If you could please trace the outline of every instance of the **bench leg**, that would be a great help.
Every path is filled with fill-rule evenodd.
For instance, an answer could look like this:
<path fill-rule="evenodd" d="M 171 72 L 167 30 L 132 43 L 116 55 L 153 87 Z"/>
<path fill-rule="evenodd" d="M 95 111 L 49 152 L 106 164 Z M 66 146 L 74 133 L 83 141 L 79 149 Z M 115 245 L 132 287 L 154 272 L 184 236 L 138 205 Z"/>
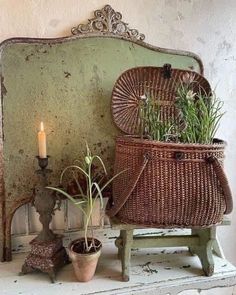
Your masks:
<path fill-rule="evenodd" d="M 118 238 L 117 239 L 116 245 L 118 249 L 118 259 L 120 260 L 122 259 L 123 247 L 123 236 L 125 231 L 124 230 L 120 230 L 120 234 Z"/>
<path fill-rule="evenodd" d="M 213 247 L 216 241 L 216 231 L 215 227 L 211 227 L 213 228 L 200 229 L 196 230 L 192 230 L 192 234 L 194 235 L 198 235 L 200 239 L 200 244 L 192 247 L 190 249 L 190 253 L 198 255 L 199 258 L 201 262 L 204 273 L 208 276 L 209 276 L 213 275 L 214 271 L 214 261 L 212 253 L 213 251 Z"/>
<path fill-rule="evenodd" d="M 216 235 L 216 239 L 213 245 L 213 252 L 219 257 L 225 259 L 225 256 L 222 249 L 217 236 Z"/>
<path fill-rule="evenodd" d="M 130 262 L 131 256 L 131 250 L 133 242 L 133 230 L 126 230 L 122 231 L 122 245 L 123 245 L 121 254 L 122 272 L 122 277 L 123 281 L 129 281 Z"/>

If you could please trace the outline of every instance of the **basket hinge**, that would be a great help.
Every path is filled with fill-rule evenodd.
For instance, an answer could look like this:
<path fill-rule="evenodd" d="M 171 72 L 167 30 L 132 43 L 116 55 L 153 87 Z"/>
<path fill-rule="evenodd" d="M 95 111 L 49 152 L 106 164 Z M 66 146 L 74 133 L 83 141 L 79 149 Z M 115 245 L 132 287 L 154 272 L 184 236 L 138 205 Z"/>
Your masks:
<path fill-rule="evenodd" d="M 170 79 L 171 77 L 171 64 L 164 64 L 163 67 L 163 71 L 162 71 L 164 79 Z"/>

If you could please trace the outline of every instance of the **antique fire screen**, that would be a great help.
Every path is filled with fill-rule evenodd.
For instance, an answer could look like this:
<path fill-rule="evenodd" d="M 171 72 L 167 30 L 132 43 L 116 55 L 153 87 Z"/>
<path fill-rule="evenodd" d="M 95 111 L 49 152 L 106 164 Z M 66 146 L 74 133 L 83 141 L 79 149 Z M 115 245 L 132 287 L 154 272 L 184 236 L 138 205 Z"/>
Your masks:
<path fill-rule="evenodd" d="M 0 212 L 0 256 L 2 261 L 11 259 L 11 224 L 12 218 L 17 208 L 31 201 L 34 186 L 37 180 L 34 173 L 37 163 L 35 157 L 37 153 L 37 131 L 40 120 L 45 122 L 48 138 L 48 153 L 51 157 L 50 165 L 53 169 L 52 182 L 56 183 L 61 170 L 67 163 L 71 163 L 84 149 L 84 143 L 86 139 L 91 148 L 103 156 L 108 166 L 112 168 L 114 153 L 114 138 L 119 132 L 113 124 L 110 109 L 110 101 L 112 88 L 118 76 L 124 71 L 132 67 L 149 65 L 162 66 L 167 62 L 176 68 L 189 69 L 202 73 L 203 69 L 200 59 L 192 53 L 164 49 L 152 46 L 144 42 L 144 35 L 139 33 L 136 29 L 131 29 L 122 19 L 122 15 L 107 5 L 102 9 L 95 11 L 94 16 L 87 24 L 80 25 L 72 29 L 72 36 L 54 39 L 16 38 L 5 40 L 0 46 L 1 104 L 0 146 L 1 171 Z"/>

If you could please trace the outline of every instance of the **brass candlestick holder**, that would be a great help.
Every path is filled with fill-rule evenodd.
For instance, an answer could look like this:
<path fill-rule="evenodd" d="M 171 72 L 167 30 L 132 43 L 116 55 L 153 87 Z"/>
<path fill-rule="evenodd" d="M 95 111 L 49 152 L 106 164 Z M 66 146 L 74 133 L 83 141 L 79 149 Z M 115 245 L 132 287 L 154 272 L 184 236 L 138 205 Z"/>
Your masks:
<path fill-rule="evenodd" d="M 39 214 L 39 220 L 42 225 L 42 229 L 38 236 L 30 242 L 31 246 L 31 250 L 29 254 L 26 258 L 22 268 L 21 274 L 25 274 L 39 270 L 48 274 L 50 278 L 53 283 L 55 282 L 55 275 L 57 270 L 61 267 L 69 262 L 67 254 L 62 242 L 62 236 L 55 234 L 50 228 L 50 224 L 55 210 L 60 209 L 61 200 L 57 198 L 56 194 L 50 192 L 46 187 L 48 184 L 48 175 L 53 170 L 47 169 L 49 156 L 45 158 L 41 158 L 37 156 L 38 162 L 40 169 L 35 171 L 39 176 L 39 182 L 35 189 L 35 192 L 33 198 L 33 204 Z"/>

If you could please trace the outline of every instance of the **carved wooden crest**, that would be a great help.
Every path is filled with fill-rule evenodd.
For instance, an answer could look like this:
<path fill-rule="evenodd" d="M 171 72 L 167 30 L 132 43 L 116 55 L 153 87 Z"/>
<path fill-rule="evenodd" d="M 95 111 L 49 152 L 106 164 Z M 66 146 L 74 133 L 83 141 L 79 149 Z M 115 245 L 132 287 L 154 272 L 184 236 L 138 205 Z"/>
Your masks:
<path fill-rule="evenodd" d="M 88 20 L 88 24 L 80 24 L 76 27 L 73 27 L 71 31 L 73 35 L 91 34 L 98 33 L 108 33 L 123 37 L 130 39 L 134 41 L 142 41 L 145 39 L 145 35 L 140 33 L 137 29 L 129 29 L 128 24 L 122 21 L 122 15 L 120 12 L 116 12 L 110 5 L 106 5 L 100 10 L 96 10 L 94 13 L 94 18 Z"/>

